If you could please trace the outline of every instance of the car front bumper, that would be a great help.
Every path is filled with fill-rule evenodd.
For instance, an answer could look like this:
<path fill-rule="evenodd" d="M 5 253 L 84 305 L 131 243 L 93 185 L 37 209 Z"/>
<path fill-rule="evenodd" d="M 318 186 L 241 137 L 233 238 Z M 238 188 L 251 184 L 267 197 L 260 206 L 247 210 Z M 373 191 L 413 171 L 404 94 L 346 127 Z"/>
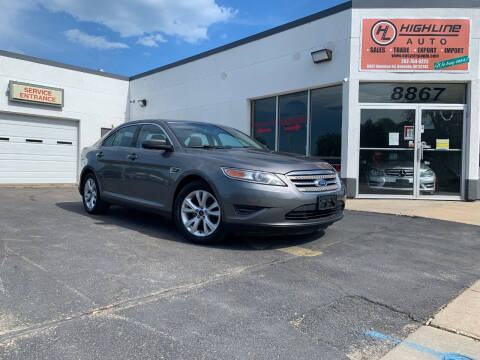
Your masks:
<path fill-rule="evenodd" d="M 379 188 L 388 190 L 392 190 L 407 191 L 412 190 L 414 185 L 414 179 L 412 176 L 408 177 L 396 177 L 392 176 L 388 177 L 380 176 L 369 176 L 368 186 L 371 188 Z M 435 176 L 427 176 L 425 177 L 420 177 L 420 190 L 425 191 L 429 191 L 434 192 L 436 189 L 436 180 Z"/>
<path fill-rule="evenodd" d="M 221 183 L 221 193 L 224 221 L 226 225 L 239 230 L 244 230 L 256 229 L 261 230 L 300 231 L 307 228 L 325 227 L 341 219 L 345 205 L 345 192 L 343 187 L 336 191 L 324 192 L 311 192 L 307 193 L 299 191 L 291 182 L 286 187 L 263 185 L 227 179 Z M 336 203 L 334 207 L 332 200 Z"/>

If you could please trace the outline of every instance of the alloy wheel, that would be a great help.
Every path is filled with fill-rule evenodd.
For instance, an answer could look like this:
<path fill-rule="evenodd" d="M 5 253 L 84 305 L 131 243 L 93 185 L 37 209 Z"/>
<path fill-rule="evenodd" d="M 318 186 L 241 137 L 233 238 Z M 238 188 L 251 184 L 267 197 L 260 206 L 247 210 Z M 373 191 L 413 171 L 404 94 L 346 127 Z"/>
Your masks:
<path fill-rule="evenodd" d="M 214 233 L 217 229 L 220 223 L 221 213 L 219 204 L 215 197 L 209 192 L 205 190 L 195 190 L 188 194 L 182 202 L 181 211 L 181 216 L 182 222 L 187 231 L 193 235 L 200 237 L 205 237 Z"/>
<path fill-rule="evenodd" d="M 84 192 L 84 196 L 85 204 L 88 210 L 90 211 L 94 209 L 97 201 L 97 189 L 95 181 L 91 178 L 88 178 L 86 182 L 85 181 Z"/>

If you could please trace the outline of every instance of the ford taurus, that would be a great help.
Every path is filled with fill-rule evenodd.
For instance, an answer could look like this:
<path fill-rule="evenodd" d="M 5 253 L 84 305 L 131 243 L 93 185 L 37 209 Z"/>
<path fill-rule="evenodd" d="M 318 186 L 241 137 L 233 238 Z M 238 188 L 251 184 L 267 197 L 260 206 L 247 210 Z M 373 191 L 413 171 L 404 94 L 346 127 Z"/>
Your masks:
<path fill-rule="evenodd" d="M 307 232 L 325 228 L 342 218 L 345 202 L 345 194 L 337 172 L 327 163 L 296 155 L 274 152 L 236 129 L 207 123 L 180 121 L 154 120 L 145 120 L 125 123 L 114 129 L 92 146 L 84 149 L 81 155 L 81 172 L 79 188 L 85 210 L 92 215 L 106 212 L 111 204 L 138 207 L 165 215 L 173 219 L 180 232 L 188 239 L 195 242 L 208 243 L 221 240 L 229 231 L 264 234 Z"/>

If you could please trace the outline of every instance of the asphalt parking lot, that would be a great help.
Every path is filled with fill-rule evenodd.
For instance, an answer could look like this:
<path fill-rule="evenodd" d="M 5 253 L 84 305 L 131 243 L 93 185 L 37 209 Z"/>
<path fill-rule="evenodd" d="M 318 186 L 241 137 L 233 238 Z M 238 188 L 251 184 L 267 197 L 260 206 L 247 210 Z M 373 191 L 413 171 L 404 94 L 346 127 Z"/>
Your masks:
<path fill-rule="evenodd" d="M 150 214 L 115 207 L 105 216 L 90 216 L 84 213 L 78 192 L 73 188 L 46 188 L 42 189 L 0 188 L 0 359 L 125 359 L 140 358 L 171 359 L 378 359 L 395 345 L 364 334 L 368 329 L 403 340 L 473 282 L 480 278 L 480 227 L 435 220 L 359 212 L 347 212 L 344 219 L 323 233 L 300 237 L 264 239 L 238 236 L 230 238 L 222 245 L 200 246 L 183 241 L 169 222 Z"/>

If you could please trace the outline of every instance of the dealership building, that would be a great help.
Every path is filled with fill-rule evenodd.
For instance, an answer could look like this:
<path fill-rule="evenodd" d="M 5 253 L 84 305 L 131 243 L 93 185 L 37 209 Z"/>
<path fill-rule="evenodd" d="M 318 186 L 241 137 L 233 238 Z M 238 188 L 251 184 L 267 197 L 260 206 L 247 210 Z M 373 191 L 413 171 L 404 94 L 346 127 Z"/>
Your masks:
<path fill-rule="evenodd" d="M 79 155 L 82 148 L 92 144 L 113 127 L 130 120 L 149 119 L 184 119 L 216 123 L 234 127 L 247 133 L 273 150 L 304 155 L 328 161 L 340 171 L 349 197 L 387 197 L 391 198 L 473 200 L 480 199 L 479 164 L 480 134 L 480 2 L 476 0 L 406 0 L 400 1 L 354 0 L 195 56 L 130 77 L 126 77 L 0 50 L 0 139 L 0 184 L 76 183 L 79 175 Z"/>

